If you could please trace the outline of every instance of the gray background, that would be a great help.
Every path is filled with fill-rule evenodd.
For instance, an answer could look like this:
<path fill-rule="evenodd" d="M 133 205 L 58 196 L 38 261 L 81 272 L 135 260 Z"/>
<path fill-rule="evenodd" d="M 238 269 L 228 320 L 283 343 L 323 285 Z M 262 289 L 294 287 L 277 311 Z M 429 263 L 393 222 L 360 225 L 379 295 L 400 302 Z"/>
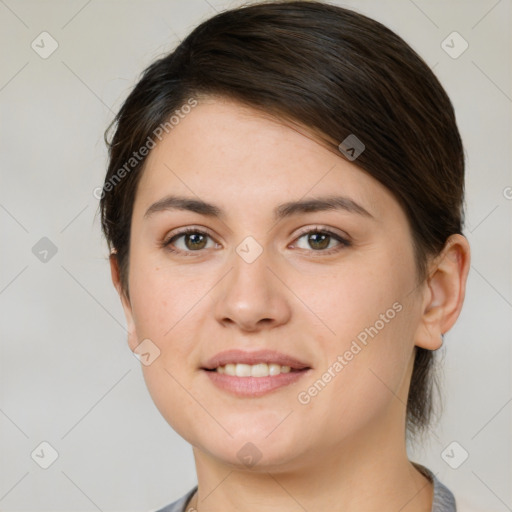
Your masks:
<path fill-rule="evenodd" d="M 110 279 L 106 245 L 100 234 L 94 189 L 102 185 L 107 158 L 102 133 L 143 70 L 154 59 L 175 46 L 197 23 L 225 8 L 242 3 L 208 0 L 124 1 L 40 1 L 0 0 L 0 106 L 1 110 L 0 277 L 1 352 L 0 363 L 0 511 L 115 511 L 151 510 L 177 499 L 196 483 L 191 449 L 162 419 L 146 390 L 139 363 L 127 346 L 123 312 Z M 442 420 L 423 448 L 410 449 L 411 458 L 429 467 L 457 496 L 484 510 L 512 511 L 511 240 L 511 0 L 481 0 L 475 1 L 371 0 L 338 2 L 379 20 L 400 34 L 434 69 L 454 103 L 467 154 L 467 235 L 473 251 L 465 305 L 457 325 L 445 336 L 444 359 L 445 412 Z M 466 51 L 454 59 L 441 44 L 455 30 L 470 44 Z M 32 42 L 48 52 L 51 42 L 42 32 L 46 31 L 58 42 L 58 49 L 44 60 L 31 46 Z M 50 462 L 51 450 L 39 444 L 45 440 L 59 453 L 55 462 L 45 470 L 39 465 Z M 455 36 L 445 42 L 457 53 L 464 43 Z M 470 456 L 456 469 L 451 468 L 462 460 L 465 450 Z M 58 249 L 53 253 L 44 237 Z"/>

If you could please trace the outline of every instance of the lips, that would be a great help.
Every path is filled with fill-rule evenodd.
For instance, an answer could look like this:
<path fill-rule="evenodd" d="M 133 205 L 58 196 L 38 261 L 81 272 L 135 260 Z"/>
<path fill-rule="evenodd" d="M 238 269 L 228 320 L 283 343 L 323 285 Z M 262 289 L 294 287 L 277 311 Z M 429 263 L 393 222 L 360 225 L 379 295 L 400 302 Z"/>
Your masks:
<path fill-rule="evenodd" d="M 311 367 L 306 363 L 291 356 L 274 351 L 263 350 L 251 352 L 236 350 L 229 350 L 220 353 L 207 361 L 201 369 L 209 379 L 218 389 L 241 398 L 254 398 L 262 396 L 295 383 L 310 373 Z"/>
<path fill-rule="evenodd" d="M 231 364 L 257 365 L 261 363 L 279 365 L 283 367 L 289 366 L 292 371 L 298 371 L 311 368 L 308 364 L 293 357 L 276 351 L 264 350 L 250 352 L 233 349 L 221 352 L 210 359 L 201 367 L 205 370 L 213 370 Z"/>

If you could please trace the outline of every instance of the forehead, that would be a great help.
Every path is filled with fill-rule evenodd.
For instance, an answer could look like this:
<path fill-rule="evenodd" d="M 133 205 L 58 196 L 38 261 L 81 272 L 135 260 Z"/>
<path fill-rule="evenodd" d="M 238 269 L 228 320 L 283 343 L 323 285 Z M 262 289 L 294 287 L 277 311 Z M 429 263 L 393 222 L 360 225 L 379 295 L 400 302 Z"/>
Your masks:
<path fill-rule="evenodd" d="M 342 194 L 364 205 L 378 216 L 395 200 L 389 191 L 362 169 L 326 148 L 312 132 L 298 125 L 294 125 L 233 101 L 212 98 L 201 101 L 171 129 L 148 155 L 139 185 L 134 209 L 143 214 L 150 205 L 171 193 L 211 199 L 230 207 L 234 205 L 259 208 L 270 207 L 288 200 L 317 195 Z"/>

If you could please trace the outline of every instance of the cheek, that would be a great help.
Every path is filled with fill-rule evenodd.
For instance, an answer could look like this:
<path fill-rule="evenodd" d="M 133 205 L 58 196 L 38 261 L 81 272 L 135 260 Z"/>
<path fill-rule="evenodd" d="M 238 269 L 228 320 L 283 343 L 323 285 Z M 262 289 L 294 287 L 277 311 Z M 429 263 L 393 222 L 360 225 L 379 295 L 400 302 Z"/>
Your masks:
<path fill-rule="evenodd" d="M 408 341 L 409 323 L 406 317 L 406 306 L 392 318 L 383 325 L 379 322 L 368 323 L 355 335 L 339 336 L 335 344 L 324 342 L 324 352 L 328 354 L 326 365 L 319 367 L 310 381 L 305 383 L 296 398 L 296 408 L 308 417 L 311 428 L 323 431 L 323 442 L 328 446 L 332 439 L 354 435 L 368 426 L 378 424 L 392 409 L 404 414 L 407 401 L 407 372 L 413 347 Z M 390 309 L 389 319 L 396 310 Z"/>
<path fill-rule="evenodd" d="M 139 308 L 138 313 L 137 331 L 144 333 L 143 337 L 151 339 L 159 349 L 159 356 L 148 366 L 143 365 L 142 369 L 147 388 L 156 406 L 171 427 L 187 440 L 190 425 L 195 421 L 193 412 L 197 413 L 198 405 L 190 391 L 191 369 L 197 365 L 197 348 L 194 343 L 195 335 L 195 330 L 188 328 L 194 322 L 198 312 L 194 309 L 190 310 L 187 299 L 177 300 L 164 294 L 153 293 L 147 296 L 147 301 Z"/>
<path fill-rule="evenodd" d="M 190 387 L 191 370 L 197 368 L 201 355 L 197 341 L 205 331 L 204 323 L 212 306 L 211 300 L 206 293 L 213 286 L 208 280 L 198 279 L 191 270 L 185 271 L 167 268 L 161 262 L 156 263 L 146 256 L 134 254 L 131 267 L 130 284 L 133 314 L 138 340 L 149 339 L 157 347 L 158 355 L 150 365 L 142 365 L 145 382 L 156 406 L 172 427 L 181 431 L 194 418 L 187 418 L 187 411 L 197 410 L 197 403 L 187 391 Z"/>
<path fill-rule="evenodd" d="M 311 380 L 303 386 L 302 404 L 311 408 L 312 417 L 317 416 L 335 432 L 342 424 L 349 428 L 360 427 L 395 401 L 407 403 L 407 388 L 404 384 L 414 347 L 413 338 L 414 330 L 419 318 L 416 296 L 412 291 L 414 284 L 414 268 L 408 260 L 398 262 L 390 258 L 382 257 L 371 265 L 354 266 L 331 280 L 323 301 L 315 295 L 313 308 L 335 333 L 317 338 L 324 357 Z"/>
<path fill-rule="evenodd" d="M 410 290 L 411 277 L 383 257 L 379 261 L 357 262 L 340 269 L 328 279 L 323 279 L 322 293 L 310 294 L 309 298 L 313 302 L 311 307 L 331 328 L 332 337 L 327 346 L 337 350 L 345 348 L 346 343 L 357 338 L 363 342 L 377 337 L 386 338 L 385 333 L 389 334 L 397 325 L 403 315 L 404 302 L 407 294 Z M 339 340 L 334 346 L 332 340 Z M 317 279 L 316 286 L 320 285 Z"/>
<path fill-rule="evenodd" d="M 203 280 L 199 279 L 189 270 L 182 271 L 178 268 L 170 268 L 158 253 L 154 256 L 135 253 L 132 260 L 130 279 L 130 286 L 133 297 L 132 304 L 136 323 L 139 333 L 148 337 L 152 336 L 164 346 L 166 339 L 171 338 L 181 322 L 188 322 L 190 315 L 202 300 L 208 300 L 204 296 L 207 290 Z"/>

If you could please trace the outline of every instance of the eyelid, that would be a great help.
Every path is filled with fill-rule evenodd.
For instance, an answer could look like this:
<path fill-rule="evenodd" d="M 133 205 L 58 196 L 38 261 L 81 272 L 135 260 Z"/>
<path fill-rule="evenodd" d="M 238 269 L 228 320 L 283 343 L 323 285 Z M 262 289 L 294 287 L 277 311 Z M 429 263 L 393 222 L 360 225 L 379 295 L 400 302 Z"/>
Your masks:
<path fill-rule="evenodd" d="M 295 235 L 295 239 L 312 232 L 325 232 L 336 236 L 348 242 L 350 238 L 347 233 L 339 232 L 333 228 L 322 225 L 309 225 L 303 228 Z"/>
<path fill-rule="evenodd" d="M 167 233 L 165 238 L 169 239 L 176 235 L 185 233 L 193 231 L 204 232 L 213 237 L 212 231 L 208 228 L 204 226 L 192 224 L 193 225 L 187 225 L 183 227 L 177 228 Z"/>

